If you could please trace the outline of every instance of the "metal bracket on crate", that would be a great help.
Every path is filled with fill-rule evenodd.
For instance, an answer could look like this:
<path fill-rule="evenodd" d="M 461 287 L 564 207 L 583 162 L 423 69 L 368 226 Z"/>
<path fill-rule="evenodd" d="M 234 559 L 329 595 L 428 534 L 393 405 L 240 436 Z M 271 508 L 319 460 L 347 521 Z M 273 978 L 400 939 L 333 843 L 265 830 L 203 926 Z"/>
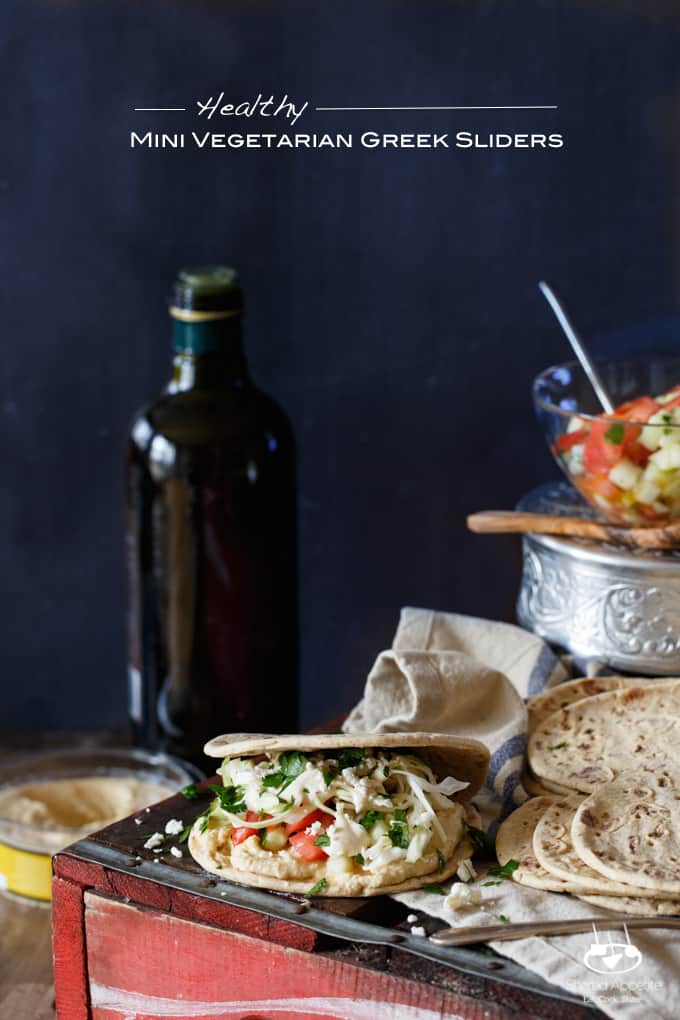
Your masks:
<path fill-rule="evenodd" d="M 538 994 L 583 1006 L 583 999 L 549 983 L 525 968 L 495 953 L 487 947 L 473 948 L 438 946 L 427 938 L 408 931 L 334 913 L 303 897 L 271 892 L 225 881 L 160 860 L 143 860 L 128 866 L 121 862 L 121 852 L 88 838 L 67 847 L 70 856 L 181 891 L 256 912 L 311 929 L 322 935 L 350 942 L 377 945 L 406 952 L 487 980 L 492 980 Z M 446 925 L 423 914 L 422 920 L 429 934 Z"/>

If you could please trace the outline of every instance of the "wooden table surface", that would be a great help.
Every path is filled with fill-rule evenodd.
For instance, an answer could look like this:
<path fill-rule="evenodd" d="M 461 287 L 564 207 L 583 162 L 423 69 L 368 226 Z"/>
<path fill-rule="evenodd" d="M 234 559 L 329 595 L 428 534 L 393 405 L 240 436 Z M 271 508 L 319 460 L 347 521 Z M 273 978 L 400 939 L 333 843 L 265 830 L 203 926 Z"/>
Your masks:
<path fill-rule="evenodd" d="M 49 904 L 38 904 L 0 892 L 0 1019 L 5 1020 L 55 1020 L 52 973 L 51 938 L 51 913 Z M 0 767 L 9 767 L 39 751 L 107 746 L 122 746 L 121 738 L 110 734 L 90 735 L 56 734 L 33 736 L 0 735 Z"/>

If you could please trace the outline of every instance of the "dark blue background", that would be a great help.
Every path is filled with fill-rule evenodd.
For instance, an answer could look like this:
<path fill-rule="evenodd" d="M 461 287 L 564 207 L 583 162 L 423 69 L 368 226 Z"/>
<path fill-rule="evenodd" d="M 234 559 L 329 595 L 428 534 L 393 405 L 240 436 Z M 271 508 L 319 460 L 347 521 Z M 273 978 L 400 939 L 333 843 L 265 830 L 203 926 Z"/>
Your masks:
<path fill-rule="evenodd" d="M 247 344 L 254 376 L 291 414 L 299 443 L 304 722 L 311 723 L 351 705 L 376 652 L 390 641 L 402 603 L 512 619 L 518 576 L 518 544 L 512 539 L 474 538 L 463 530 L 467 511 L 506 506 L 554 472 L 529 406 L 529 382 L 535 371 L 565 356 L 565 346 L 535 286 L 541 276 L 556 283 L 597 352 L 677 348 L 679 43 L 680 13 L 675 2 L 348 1 L 343 3 L 151 2 L 4 0 L 0 14 L 3 125 L 0 179 L 3 340 L 0 385 L 3 727 L 80 726 L 124 720 L 126 697 L 123 534 L 123 454 L 127 424 L 135 408 L 157 393 L 168 374 L 170 351 L 164 300 L 178 265 L 220 259 L 240 267 L 248 303 Z M 560 104 L 557 112 L 304 114 L 297 131 L 559 131 L 566 148 L 552 151 L 166 151 L 130 150 L 130 130 L 208 130 L 190 114 L 134 114 L 133 106 L 187 106 L 222 91 L 234 102 L 272 93 L 319 105 Z M 211 121 L 212 130 L 246 130 L 242 123 Z"/>

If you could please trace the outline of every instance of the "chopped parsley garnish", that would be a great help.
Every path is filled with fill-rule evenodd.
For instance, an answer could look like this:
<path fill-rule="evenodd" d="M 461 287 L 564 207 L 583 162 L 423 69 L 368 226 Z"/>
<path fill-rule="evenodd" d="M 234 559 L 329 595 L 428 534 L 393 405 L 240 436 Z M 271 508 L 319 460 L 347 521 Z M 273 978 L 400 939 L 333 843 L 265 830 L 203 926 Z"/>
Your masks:
<path fill-rule="evenodd" d="M 394 821 L 387 834 L 391 842 L 393 847 L 397 847 L 403 849 L 407 849 L 409 845 L 408 825 L 403 821 Z"/>
<path fill-rule="evenodd" d="M 547 747 L 548 751 L 553 751 L 561 749 L 567 746 L 566 742 L 564 741 L 563 741 L 557 744 L 553 745 Z"/>
<path fill-rule="evenodd" d="M 307 756 L 298 751 L 289 751 L 280 753 L 279 760 L 280 771 L 285 775 L 284 786 L 288 785 L 296 778 L 305 771 Z"/>
<path fill-rule="evenodd" d="M 504 866 L 493 866 L 488 869 L 488 874 L 495 877 L 502 878 L 510 878 L 514 872 L 519 866 L 519 862 L 514 859 L 509 859 Z"/>
<path fill-rule="evenodd" d="M 608 442 L 619 446 L 623 441 L 624 437 L 624 425 L 620 423 L 614 423 L 609 427 L 605 433 L 605 438 Z"/>
<path fill-rule="evenodd" d="M 383 768 L 383 776 L 385 777 L 389 777 L 390 773 L 390 768 L 386 764 Z"/>
<path fill-rule="evenodd" d="M 505 924 L 509 923 L 509 919 L 506 915 L 500 914 L 501 915 L 497 915 L 497 919 L 500 923 Z"/>
<path fill-rule="evenodd" d="M 442 895 L 446 895 L 445 891 L 442 886 L 438 883 L 431 883 L 422 887 L 422 891 L 433 894 Z"/>
<path fill-rule="evenodd" d="M 406 821 L 406 811 L 403 809 L 395 809 L 393 813 L 395 821 Z"/>
<path fill-rule="evenodd" d="M 495 841 L 481 829 L 471 825 L 467 825 L 467 832 L 474 851 L 479 852 L 495 853 Z"/>
<path fill-rule="evenodd" d="M 338 775 L 338 771 L 332 768 L 328 768 L 323 771 L 323 776 L 326 787 L 328 787 L 331 783 Z"/>
<path fill-rule="evenodd" d="M 493 886 L 497 886 L 502 884 L 500 880 L 496 880 L 494 881 L 487 881 L 482 883 L 482 886 L 486 887 Z"/>
<path fill-rule="evenodd" d="M 285 773 L 279 771 L 263 777 L 263 788 L 278 788 L 282 786 L 286 778 Z"/>
<path fill-rule="evenodd" d="M 377 811 L 369 811 L 359 820 L 359 824 L 363 826 L 369 832 L 372 828 L 381 817 L 381 813 Z"/>
<path fill-rule="evenodd" d="M 666 424 L 671 424 L 673 420 L 672 416 L 668 413 L 665 413 L 661 415 L 661 417 L 662 421 Z"/>
<path fill-rule="evenodd" d="M 219 806 L 224 811 L 237 814 L 245 809 L 244 795 L 243 788 L 232 786 L 226 787 L 213 784 L 208 788 L 217 795 L 219 802 Z"/>
<path fill-rule="evenodd" d="M 330 844 L 330 838 L 326 832 L 322 832 L 315 838 L 314 843 L 315 846 L 324 847 L 328 847 Z"/>
<path fill-rule="evenodd" d="M 437 849 L 438 870 L 443 872 L 445 865 L 445 857 L 443 853 L 440 849 Z"/>
<path fill-rule="evenodd" d="M 179 843 L 185 843 L 187 840 L 193 827 L 193 823 L 185 827 L 179 837 Z"/>
<path fill-rule="evenodd" d="M 199 827 L 199 833 L 202 834 L 205 832 L 209 824 L 210 818 L 210 808 L 197 817 L 196 821 L 202 819 L 201 823 Z"/>
<path fill-rule="evenodd" d="M 358 853 L 354 856 L 354 860 L 357 865 L 362 866 L 365 864 L 365 860 L 362 854 Z"/>
<path fill-rule="evenodd" d="M 356 767 L 364 763 L 365 759 L 365 753 L 363 749 L 359 748 L 343 748 L 336 755 L 340 771 L 349 768 Z"/>
<path fill-rule="evenodd" d="M 317 895 L 327 887 L 327 880 L 323 878 L 318 882 L 307 892 L 306 896 L 313 896 Z"/>
<path fill-rule="evenodd" d="M 186 799 L 191 800 L 195 799 L 199 796 L 199 792 L 195 784 L 189 784 L 182 789 L 181 793 Z"/>

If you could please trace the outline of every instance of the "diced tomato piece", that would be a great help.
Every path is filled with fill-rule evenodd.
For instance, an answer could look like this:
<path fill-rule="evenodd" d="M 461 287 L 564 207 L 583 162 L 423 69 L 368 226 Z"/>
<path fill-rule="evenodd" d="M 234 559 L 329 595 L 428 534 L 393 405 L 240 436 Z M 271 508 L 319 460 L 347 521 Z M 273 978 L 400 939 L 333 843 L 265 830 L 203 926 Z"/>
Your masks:
<path fill-rule="evenodd" d="M 638 458 L 634 461 L 639 464 L 645 457 L 644 453 L 637 448 L 641 446 L 637 441 L 641 431 L 640 427 L 633 425 L 623 425 L 619 422 L 607 418 L 603 418 L 592 422 L 590 432 L 584 447 L 584 468 L 589 473 L 599 473 L 608 470 L 623 457 L 627 457 L 632 453 L 631 459 Z M 612 435 L 619 437 L 620 433 L 620 442 L 612 442 Z"/>
<path fill-rule="evenodd" d="M 257 835 L 259 830 L 244 826 L 237 826 L 232 829 L 231 836 L 232 845 L 238 845 L 254 835 Z M 252 822 L 261 820 L 257 812 L 248 811 L 244 820 Z M 269 814 L 264 817 L 271 817 Z"/>
<path fill-rule="evenodd" d="M 314 842 L 318 835 L 309 834 L 303 831 L 300 831 L 290 836 L 289 841 L 295 853 L 304 860 L 309 862 L 324 860 L 328 855 L 322 847 L 316 846 Z"/>
<path fill-rule="evenodd" d="M 328 827 L 334 820 L 332 815 L 319 809 L 314 810 L 295 822 L 290 823 L 285 826 L 286 832 L 289 836 L 305 829 L 317 821 L 321 822 L 322 826 L 322 830 Z"/>
<path fill-rule="evenodd" d="M 659 410 L 660 406 L 654 399 L 649 396 L 644 396 L 631 401 L 627 402 L 619 406 L 615 411 L 613 417 L 624 420 L 643 423 L 647 423 L 652 414 Z"/>
<path fill-rule="evenodd" d="M 591 423 L 591 429 L 584 448 L 584 467 L 588 473 L 595 474 L 608 470 L 621 456 L 621 445 L 610 443 L 605 437 L 606 433 L 613 427 L 610 420 L 601 419 Z M 623 426 L 617 425 L 619 429 Z"/>
<path fill-rule="evenodd" d="M 615 504 L 619 501 L 622 490 L 611 482 L 606 471 L 582 477 L 578 479 L 578 487 L 586 497 L 592 499 L 597 495 L 609 502 Z"/>
<path fill-rule="evenodd" d="M 655 508 L 647 504 L 640 503 L 636 503 L 635 508 L 639 515 L 651 523 L 657 523 L 666 520 L 669 516 L 667 512 L 662 513 L 658 512 Z"/>
<path fill-rule="evenodd" d="M 559 450 L 564 452 L 585 441 L 588 434 L 587 430 L 584 428 L 569 433 L 565 433 L 557 438 L 555 445 Z"/>
<path fill-rule="evenodd" d="M 253 836 L 257 835 L 257 830 L 255 829 L 244 827 L 237 827 L 232 829 L 231 836 L 231 841 L 234 846 L 236 846 Z"/>
<path fill-rule="evenodd" d="M 632 440 L 625 448 L 624 456 L 637 465 L 643 467 L 647 464 L 652 451 L 636 440 Z"/>

